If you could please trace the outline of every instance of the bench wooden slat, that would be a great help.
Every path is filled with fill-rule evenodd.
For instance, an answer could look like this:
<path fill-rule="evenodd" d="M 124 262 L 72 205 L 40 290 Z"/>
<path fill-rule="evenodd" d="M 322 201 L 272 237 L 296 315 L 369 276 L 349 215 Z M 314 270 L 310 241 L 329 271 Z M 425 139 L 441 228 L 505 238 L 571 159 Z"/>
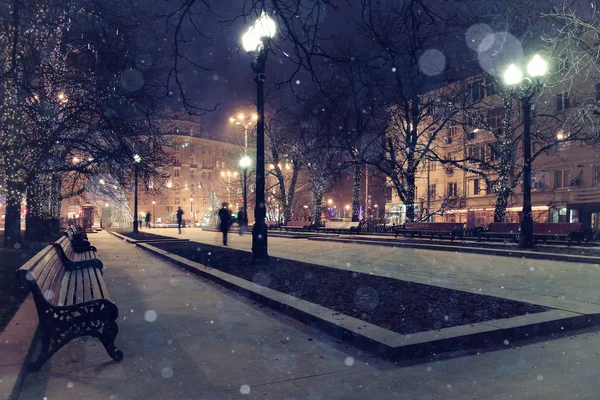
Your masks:
<path fill-rule="evenodd" d="M 115 304 L 110 301 L 101 270 L 101 263 L 87 263 L 74 266 L 72 261 L 64 261 L 66 256 L 59 244 L 55 245 L 48 246 L 27 262 L 17 272 L 18 277 L 25 280 L 32 291 L 38 315 L 41 345 L 41 349 L 37 360 L 29 365 L 30 370 L 37 370 L 56 352 L 75 337 L 84 336 L 92 336 L 100 339 L 110 357 L 119 362 L 124 355 L 113 345 L 119 328 L 116 323 L 118 310 Z"/>

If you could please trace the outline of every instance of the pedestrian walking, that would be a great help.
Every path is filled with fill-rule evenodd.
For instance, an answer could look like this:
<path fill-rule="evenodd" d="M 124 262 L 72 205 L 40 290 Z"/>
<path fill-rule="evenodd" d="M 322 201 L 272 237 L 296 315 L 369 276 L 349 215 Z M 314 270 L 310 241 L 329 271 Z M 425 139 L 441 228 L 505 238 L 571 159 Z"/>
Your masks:
<path fill-rule="evenodd" d="M 220 221 L 220 231 L 222 232 L 223 240 L 223 245 L 227 247 L 227 236 L 231 221 L 231 213 L 228 207 L 228 203 L 223 201 L 222 206 L 223 207 L 219 210 L 218 214 Z"/>
<path fill-rule="evenodd" d="M 178 228 L 179 234 L 183 233 L 181 229 L 183 225 L 183 221 L 182 217 L 184 213 L 180 206 L 178 209 L 176 214 L 177 218 Z"/>
<path fill-rule="evenodd" d="M 248 219 L 247 221 L 247 219 L 245 215 L 243 210 L 241 210 L 238 215 L 237 221 L 238 219 L 239 232 L 240 237 L 246 229 Z"/>
<path fill-rule="evenodd" d="M 151 214 L 149 211 L 146 213 L 145 220 L 146 224 L 146 228 L 148 229 L 150 228 L 151 218 Z"/>

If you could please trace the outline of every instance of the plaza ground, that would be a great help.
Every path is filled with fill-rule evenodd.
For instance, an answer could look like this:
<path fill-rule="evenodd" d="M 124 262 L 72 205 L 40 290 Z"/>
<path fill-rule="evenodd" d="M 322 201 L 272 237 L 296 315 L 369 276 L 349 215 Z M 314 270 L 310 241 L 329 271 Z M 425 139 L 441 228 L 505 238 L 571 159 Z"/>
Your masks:
<path fill-rule="evenodd" d="M 553 340 L 524 343 L 489 352 L 456 354 L 451 357 L 434 361 L 419 360 L 403 363 L 391 363 L 337 341 L 325 334 L 200 279 L 102 231 L 90 237 L 105 265 L 105 276 L 111 297 L 120 309 L 118 345 L 126 355 L 121 363 L 112 363 L 99 342 L 93 339 L 77 340 L 66 346 L 38 372 L 27 374 L 19 399 L 199 399 L 399 399 L 547 399 L 598 398 L 600 389 L 596 371 L 600 368 L 600 335 L 591 330 Z M 277 238 L 271 237 L 270 256 L 288 258 L 499 296 L 541 304 L 599 310 L 595 284 L 600 276 L 600 268 L 593 265 L 394 248 Z M 157 229 L 157 233 L 187 238 L 212 244 L 219 244 L 220 234 L 191 229 L 178 236 L 174 229 Z M 250 236 L 230 236 L 231 247 L 249 249 Z"/>

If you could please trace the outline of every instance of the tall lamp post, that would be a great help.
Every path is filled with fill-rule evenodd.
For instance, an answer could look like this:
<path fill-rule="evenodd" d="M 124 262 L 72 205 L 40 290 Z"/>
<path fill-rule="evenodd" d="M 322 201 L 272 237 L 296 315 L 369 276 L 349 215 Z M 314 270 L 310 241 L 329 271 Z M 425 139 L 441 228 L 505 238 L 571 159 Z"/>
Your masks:
<path fill-rule="evenodd" d="M 154 200 L 152 201 L 153 207 L 153 211 L 154 225 L 154 229 L 156 226 L 156 213 L 155 209 L 156 201 Z"/>
<path fill-rule="evenodd" d="M 257 88 L 257 113 L 258 117 L 256 139 L 257 152 L 256 171 L 256 203 L 254 212 L 255 216 L 255 222 L 252 234 L 252 264 L 265 264 L 269 262 L 267 247 L 267 227 L 265 221 L 266 215 L 265 192 L 265 160 L 264 137 L 264 103 L 263 86 L 265 78 L 265 70 L 268 51 L 268 41 L 276 35 L 276 22 L 263 12 L 256 22 L 249 28 L 242 38 L 243 47 L 252 57 L 251 67 L 256 76 L 255 80 Z"/>
<path fill-rule="evenodd" d="M 246 224 L 248 220 L 247 207 L 247 172 L 248 168 L 251 164 L 251 160 L 249 156 L 245 155 L 240 160 L 239 164 L 243 171 L 243 216 Z"/>
<path fill-rule="evenodd" d="M 248 128 L 252 126 L 258 119 L 258 114 L 253 114 L 250 119 L 246 120 L 246 116 L 242 113 L 238 113 L 237 117 L 230 117 L 229 121 L 238 125 L 242 126 L 244 129 L 244 151 L 246 155 L 248 152 Z"/>
<path fill-rule="evenodd" d="M 548 68 L 545 60 L 536 53 L 527 65 L 527 76 L 523 76 L 521 69 L 515 64 L 511 64 L 506 70 L 503 76 L 504 82 L 516 96 L 520 98 L 522 104 L 523 124 L 523 203 L 521 222 L 521 230 L 518 248 L 531 248 L 534 246 L 533 235 L 533 223 L 531 196 L 531 118 L 532 98 L 536 96 L 543 85 L 541 78 L 546 74 Z"/>
<path fill-rule="evenodd" d="M 141 160 L 140 154 L 135 154 L 133 157 L 135 162 L 134 167 L 134 208 L 133 229 L 133 233 L 139 233 L 138 218 L 138 166 Z"/>
<path fill-rule="evenodd" d="M 195 225 L 195 219 L 193 211 L 193 200 L 194 200 L 192 196 L 190 198 L 190 212 L 192 219 L 192 227 L 196 226 Z"/>

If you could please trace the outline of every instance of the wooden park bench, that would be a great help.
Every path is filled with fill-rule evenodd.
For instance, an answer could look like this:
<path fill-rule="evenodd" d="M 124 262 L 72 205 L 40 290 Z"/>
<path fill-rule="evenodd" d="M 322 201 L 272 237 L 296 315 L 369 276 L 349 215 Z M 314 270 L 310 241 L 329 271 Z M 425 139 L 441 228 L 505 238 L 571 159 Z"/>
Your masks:
<path fill-rule="evenodd" d="M 311 222 L 309 221 L 289 221 L 284 225 L 280 226 L 280 230 L 293 231 L 302 231 L 309 230 L 310 228 Z"/>
<path fill-rule="evenodd" d="M 70 227 L 65 233 L 65 237 L 66 235 L 70 241 L 73 248 L 76 252 L 85 251 L 92 249 L 96 251 L 95 247 L 91 245 L 87 238 L 76 232 Z"/>
<path fill-rule="evenodd" d="M 278 221 L 265 221 L 265 225 L 266 224 L 268 229 L 270 230 L 274 229 L 278 229 L 280 225 Z"/>
<path fill-rule="evenodd" d="M 41 352 L 36 361 L 27 365 L 30 370 L 38 370 L 48 359 L 65 345 L 77 337 L 90 336 L 97 338 L 101 341 L 110 357 L 117 362 L 123 359 L 123 353 L 113 344 L 118 332 L 117 322 L 119 308 L 111 301 L 100 268 L 84 267 L 79 264 L 65 264 L 55 246 L 47 246 L 19 269 L 16 274 L 21 280 L 26 281 L 32 293 L 38 314 L 41 343 Z"/>
<path fill-rule="evenodd" d="M 490 224 L 487 230 L 477 232 L 478 241 L 480 241 L 484 238 L 490 240 L 493 238 L 501 238 L 505 240 L 515 240 L 515 241 L 519 238 L 520 230 L 520 223 L 513 223 L 495 222 Z"/>
<path fill-rule="evenodd" d="M 463 238 L 464 234 L 464 223 L 445 223 L 423 222 L 413 222 L 411 223 L 405 223 L 403 228 L 396 230 L 395 237 L 402 233 L 405 237 L 409 236 L 412 237 L 417 236 L 421 238 L 428 235 L 432 240 L 435 235 L 441 239 L 445 236 L 450 236 L 452 241 L 457 237 Z"/>
<path fill-rule="evenodd" d="M 56 249 L 64 264 L 74 263 L 88 267 L 93 267 L 101 269 L 103 268 L 103 264 L 96 256 L 96 247 L 91 246 L 86 250 L 75 251 L 69 239 L 65 236 L 52 244 Z"/>
<path fill-rule="evenodd" d="M 317 233 L 322 230 L 326 233 L 332 232 L 335 233 L 351 233 L 358 230 L 359 222 L 332 221 L 326 221 L 324 227 L 320 227 L 317 229 Z"/>
<path fill-rule="evenodd" d="M 581 243 L 582 241 L 586 241 L 586 237 L 584 227 L 582 223 L 534 223 L 533 228 L 534 241 L 536 242 L 540 240 L 545 243 L 549 240 L 566 240 L 569 245 L 574 241 Z"/>

